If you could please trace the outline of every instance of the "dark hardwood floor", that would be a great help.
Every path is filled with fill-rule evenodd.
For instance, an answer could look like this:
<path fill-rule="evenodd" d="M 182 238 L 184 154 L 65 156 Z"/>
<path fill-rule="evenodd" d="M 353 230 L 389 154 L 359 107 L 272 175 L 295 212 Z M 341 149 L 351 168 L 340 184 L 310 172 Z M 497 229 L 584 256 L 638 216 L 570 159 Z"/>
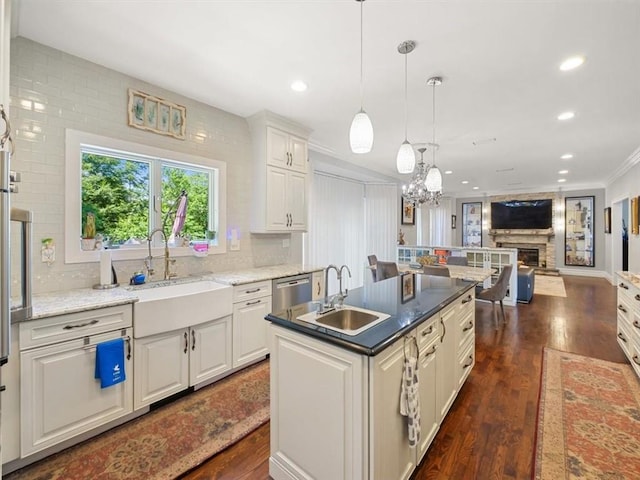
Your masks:
<path fill-rule="evenodd" d="M 616 290 L 608 281 L 598 278 L 564 276 L 567 298 L 535 295 L 531 303 L 505 308 L 508 323 L 495 325 L 490 304 L 476 301 L 476 365 L 443 423 L 425 458 L 413 476 L 414 480 L 455 480 L 530 479 L 531 475 L 542 353 L 544 346 L 616 362 L 627 362 L 616 341 Z M 269 428 L 267 424 L 182 478 L 191 480 L 218 479 L 268 480 Z"/>

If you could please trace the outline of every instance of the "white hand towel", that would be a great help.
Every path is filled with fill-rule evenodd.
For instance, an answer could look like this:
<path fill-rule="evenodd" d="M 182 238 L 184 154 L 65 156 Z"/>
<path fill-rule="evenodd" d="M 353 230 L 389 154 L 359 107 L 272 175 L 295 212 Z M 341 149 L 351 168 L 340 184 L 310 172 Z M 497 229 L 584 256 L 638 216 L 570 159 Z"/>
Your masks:
<path fill-rule="evenodd" d="M 419 442 L 421 433 L 420 418 L 420 405 L 418 375 L 418 361 L 416 357 L 409 357 L 405 359 L 403 367 L 403 376 L 401 385 L 400 402 L 400 414 L 407 417 L 408 435 L 409 444 L 412 448 Z"/>

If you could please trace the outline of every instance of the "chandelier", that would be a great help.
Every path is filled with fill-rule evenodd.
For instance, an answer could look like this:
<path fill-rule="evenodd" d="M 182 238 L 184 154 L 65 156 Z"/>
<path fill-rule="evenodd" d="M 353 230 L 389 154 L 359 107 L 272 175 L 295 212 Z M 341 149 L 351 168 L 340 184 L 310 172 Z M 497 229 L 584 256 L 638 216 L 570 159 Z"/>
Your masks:
<path fill-rule="evenodd" d="M 403 191 L 402 196 L 406 201 L 412 203 L 415 207 L 426 203 L 428 206 L 438 206 L 442 195 L 441 191 L 433 192 L 428 191 L 426 185 L 427 176 L 432 166 L 424 164 L 423 154 L 427 149 L 426 145 L 416 149 L 420 154 L 420 160 L 416 167 L 412 178 L 408 185 L 403 185 Z M 437 149 L 438 146 L 434 144 L 427 144 L 433 149 Z"/>

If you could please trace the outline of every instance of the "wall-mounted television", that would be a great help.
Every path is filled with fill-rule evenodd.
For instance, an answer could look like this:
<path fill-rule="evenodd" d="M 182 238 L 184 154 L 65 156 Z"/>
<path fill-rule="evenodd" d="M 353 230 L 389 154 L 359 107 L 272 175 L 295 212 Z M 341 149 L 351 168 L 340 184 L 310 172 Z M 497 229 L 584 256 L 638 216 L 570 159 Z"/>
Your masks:
<path fill-rule="evenodd" d="M 552 199 L 541 199 L 537 200 L 511 200 L 491 203 L 491 229 L 546 229 L 552 227 Z"/>

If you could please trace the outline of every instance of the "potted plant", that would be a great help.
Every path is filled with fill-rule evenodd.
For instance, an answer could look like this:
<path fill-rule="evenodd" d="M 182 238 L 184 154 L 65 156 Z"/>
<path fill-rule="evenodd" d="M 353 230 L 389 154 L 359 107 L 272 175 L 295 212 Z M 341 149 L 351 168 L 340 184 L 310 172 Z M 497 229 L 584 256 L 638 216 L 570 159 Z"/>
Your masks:
<path fill-rule="evenodd" d="M 96 238 L 95 215 L 92 213 L 87 213 L 84 227 L 83 232 L 83 236 L 81 242 L 81 246 L 82 250 L 88 251 L 95 250 L 96 244 Z"/>

